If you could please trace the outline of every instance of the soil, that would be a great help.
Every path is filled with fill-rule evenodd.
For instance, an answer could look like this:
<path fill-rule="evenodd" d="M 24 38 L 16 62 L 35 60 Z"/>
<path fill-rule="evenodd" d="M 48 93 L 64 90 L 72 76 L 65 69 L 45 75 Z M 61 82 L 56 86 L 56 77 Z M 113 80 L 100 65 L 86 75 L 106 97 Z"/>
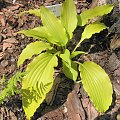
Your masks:
<path fill-rule="evenodd" d="M 76 59 L 78 59 L 81 61 L 89 60 L 98 63 L 102 67 L 103 67 L 110 77 L 114 89 L 113 100 L 112 104 L 107 112 L 103 114 L 101 114 L 95 109 L 88 96 L 84 90 L 82 84 L 74 84 L 73 81 L 66 78 L 62 73 L 56 76 L 56 80 L 55 78 L 56 83 L 48 96 L 41 106 L 38 108 L 32 119 L 33 120 L 120 120 L 120 48 L 119 50 L 120 44 L 120 39 L 119 35 L 120 23 L 119 11 L 116 7 L 112 13 L 106 16 L 102 21 L 111 28 L 107 31 L 106 29 L 99 34 L 94 35 L 90 40 L 83 43 L 81 48 L 77 48 L 89 52 L 89 54 L 84 56 L 77 57 Z M 20 17 L 18 17 L 19 12 L 33 8 L 39 8 L 40 5 L 48 5 L 57 4 L 63 2 L 62 0 L 18 0 L 13 4 L 11 0 L 1 0 L 0 3 L 0 80 L 4 74 L 8 80 L 18 69 L 16 64 L 19 56 L 22 50 L 28 44 L 35 39 L 25 37 L 24 35 L 19 35 L 15 33 L 20 30 L 33 28 L 41 24 L 41 22 L 38 17 L 26 13 Z M 22 106 L 21 97 L 20 95 L 16 95 L 8 99 L 2 104 L 0 106 L 0 120 L 26 120 L 26 118 Z M 78 14 L 79 13 L 84 10 L 89 8 L 91 4 L 91 0 L 77 0 L 76 2 Z M 79 40 L 80 36 L 81 28 L 77 28 L 75 31 L 75 35 L 72 43 L 74 47 L 74 44 Z M 26 66 L 29 61 L 28 61 L 19 69 L 23 70 Z M 55 95 L 50 99 L 50 94 Z M 59 82 L 59 77 L 61 79 Z M 119 36 L 116 38 L 115 36 Z M 74 48 L 69 48 L 72 49 Z"/>

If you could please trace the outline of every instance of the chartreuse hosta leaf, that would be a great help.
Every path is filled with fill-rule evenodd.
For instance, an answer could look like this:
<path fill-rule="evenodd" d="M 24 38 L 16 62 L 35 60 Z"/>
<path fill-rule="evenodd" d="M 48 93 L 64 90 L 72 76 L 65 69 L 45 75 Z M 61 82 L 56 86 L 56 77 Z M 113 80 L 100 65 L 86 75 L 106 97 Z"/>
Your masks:
<path fill-rule="evenodd" d="M 19 33 L 21 33 L 27 36 L 28 37 L 32 37 L 36 39 L 47 40 L 49 35 L 47 32 L 46 28 L 44 27 L 38 27 L 31 29 L 27 30 L 23 30 L 18 32 Z"/>
<path fill-rule="evenodd" d="M 19 14 L 20 16 L 25 13 L 27 12 L 31 14 L 35 14 L 36 16 L 40 17 L 40 9 L 34 9 L 32 10 L 31 8 L 30 10 L 21 12 Z"/>
<path fill-rule="evenodd" d="M 23 62 L 27 59 L 31 58 L 33 55 L 38 54 L 39 54 L 43 51 L 49 49 L 49 50 L 52 49 L 52 48 L 49 43 L 44 42 L 40 41 L 36 41 L 36 42 L 31 43 L 28 45 L 27 46 L 22 52 L 19 57 L 18 61 L 18 65 L 19 67 L 22 63 L 23 65 Z"/>
<path fill-rule="evenodd" d="M 61 15 L 61 21 L 64 26 L 70 37 L 69 38 L 71 39 L 73 35 L 72 33 L 76 27 L 77 25 L 77 16 L 76 7 L 73 0 L 65 0 L 65 2 L 63 3 Z"/>
<path fill-rule="evenodd" d="M 105 14 L 106 14 L 110 13 L 114 6 L 110 4 L 106 4 L 106 5 L 96 7 L 92 9 L 87 10 L 83 12 L 79 15 L 78 16 L 78 25 L 80 26 L 84 26 L 88 21 L 89 20 L 95 18 L 93 17 L 102 16 Z"/>
<path fill-rule="evenodd" d="M 59 46 L 65 46 L 68 41 L 68 40 L 65 28 L 63 26 L 61 23 L 61 21 L 53 14 L 55 13 L 53 13 L 48 9 L 42 6 L 40 9 L 41 17 L 41 18 L 43 25 L 47 30 L 49 34 L 49 42 L 50 42 Z"/>
<path fill-rule="evenodd" d="M 34 113 L 39 106 L 43 101 L 45 99 L 46 95 L 50 90 L 53 84 L 54 78 L 53 80 L 54 71 L 54 67 L 56 67 L 58 63 L 57 58 L 56 56 L 48 53 L 41 53 L 40 55 L 33 59 L 33 61 L 27 66 L 26 73 L 27 73 L 22 82 L 22 101 L 24 110 L 28 119 L 30 119 L 31 115 L 32 117 Z"/>
<path fill-rule="evenodd" d="M 112 94 L 113 92 L 111 83 L 109 78 L 107 74 L 101 67 L 96 64 L 97 63 L 92 62 L 88 61 L 90 62 L 84 62 L 84 63 L 79 65 L 80 76 L 81 76 L 83 86 L 86 91 L 90 97 L 91 100 L 94 104 L 97 110 L 101 112 L 105 112 L 109 107 L 111 105 L 112 99 Z"/>
<path fill-rule="evenodd" d="M 67 49 L 66 49 L 64 54 L 61 54 L 60 56 L 62 59 L 63 67 L 63 71 L 66 76 L 71 79 L 75 81 L 76 81 L 78 75 L 77 68 L 77 64 L 71 61 L 70 54 L 69 50 Z"/>
<path fill-rule="evenodd" d="M 84 30 L 82 34 L 82 36 L 80 42 L 83 42 L 83 40 L 91 38 L 92 35 L 96 33 L 98 33 L 107 28 L 109 28 L 103 23 L 98 23 L 100 22 L 96 23 L 95 23 L 87 25 Z"/>
<path fill-rule="evenodd" d="M 91 37 L 92 35 L 96 33 L 98 33 L 107 28 L 108 28 L 104 23 L 96 22 L 91 24 L 90 24 L 86 26 L 82 34 L 81 39 L 74 49 L 72 53 L 73 54 L 77 48 L 77 46 L 78 48 L 81 43 L 82 42 L 86 39 L 92 38 Z"/>

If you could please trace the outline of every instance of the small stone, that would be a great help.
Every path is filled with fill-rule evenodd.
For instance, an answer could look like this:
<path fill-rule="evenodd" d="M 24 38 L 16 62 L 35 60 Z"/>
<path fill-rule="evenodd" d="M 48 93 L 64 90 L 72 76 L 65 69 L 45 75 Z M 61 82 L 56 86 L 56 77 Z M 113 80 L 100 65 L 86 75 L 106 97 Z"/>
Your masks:
<path fill-rule="evenodd" d="M 15 58 L 13 56 L 11 59 L 11 62 L 15 62 Z"/>
<path fill-rule="evenodd" d="M 1 66 L 4 68 L 8 65 L 8 61 L 7 60 L 3 60 L 1 63 Z"/>

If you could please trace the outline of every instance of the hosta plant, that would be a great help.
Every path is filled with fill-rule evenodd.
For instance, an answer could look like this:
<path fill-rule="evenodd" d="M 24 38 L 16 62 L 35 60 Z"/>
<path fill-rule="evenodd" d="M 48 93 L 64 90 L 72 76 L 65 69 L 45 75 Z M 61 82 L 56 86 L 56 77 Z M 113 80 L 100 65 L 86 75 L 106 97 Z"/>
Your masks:
<path fill-rule="evenodd" d="M 97 110 L 101 112 L 105 112 L 109 107 L 112 101 L 112 94 L 113 92 L 111 83 L 109 78 L 107 74 L 100 66 L 93 62 L 89 61 L 85 61 L 83 64 L 78 61 L 74 61 L 73 58 L 78 55 L 86 53 L 83 51 L 75 51 L 85 39 L 89 39 L 93 34 L 98 33 L 103 30 L 108 28 L 102 23 L 97 21 L 88 25 L 88 20 L 92 19 L 97 16 L 102 16 L 109 13 L 113 8 L 113 6 L 109 4 L 85 11 L 77 16 L 76 7 L 73 0 L 65 0 L 62 6 L 61 15 L 59 19 L 49 10 L 45 7 L 40 7 L 40 9 L 29 11 L 27 11 L 31 13 L 39 16 L 42 21 L 43 26 L 40 26 L 32 29 L 19 31 L 18 33 L 21 33 L 29 37 L 35 38 L 37 40 L 29 44 L 22 52 L 19 57 L 18 62 L 18 67 L 23 64 L 26 59 L 30 59 L 33 55 L 37 55 L 28 65 L 26 69 L 25 75 L 22 81 L 22 104 L 26 115 L 29 120 L 33 115 L 37 108 L 38 108 L 45 98 L 47 93 L 51 90 L 54 80 L 54 68 L 58 66 L 58 60 L 62 60 L 63 73 L 70 79 L 72 79 L 75 83 L 77 80 L 78 74 L 80 74 L 82 84 L 84 88 L 90 97 L 90 98 Z M 73 51 L 69 51 L 67 44 L 72 40 L 73 36 L 73 32 L 77 26 L 85 26 L 85 27 L 80 40 L 76 46 Z"/>

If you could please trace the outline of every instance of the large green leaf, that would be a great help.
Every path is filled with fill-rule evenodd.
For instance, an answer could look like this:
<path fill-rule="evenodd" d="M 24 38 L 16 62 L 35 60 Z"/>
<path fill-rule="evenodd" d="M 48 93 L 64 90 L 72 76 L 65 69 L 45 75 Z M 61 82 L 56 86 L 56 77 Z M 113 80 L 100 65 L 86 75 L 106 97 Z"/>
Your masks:
<path fill-rule="evenodd" d="M 78 25 L 80 26 L 84 26 L 88 21 L 89 20 L 95 18 L 93 17 L 102 16 L 105 14 L 106 14 L 110 13 L 114 6 L 110 4 L 106 4 L 106 5 L 96 7 L 92 9 L 87 10 L 83 12 L 79 15 L 78 16 Z"/>
<path fill-rule="evenodd" d="M 65 46 L 68 41 L 68 40 L 65 28 L 62 26 L 61 21 L 53 14 L 55 13 L 53 13 L 48 9 L 42 6 L 40 9 L 41 16 L 42 22 L 45 27 L 47 30 L 49 34 L 49 40 L 50 42 L 59 46 Z"/>
<path fill-rule="evenodd" d="M 70 37 L 70 39 L 71 39 L 73 35 L 72 31 L 73 32 L 77 25 L 77 16 L 76 7 L 73 0 L 65 0 L 65 2 L 63 3 L 61 15 L 61 21 L 68 33 Z"/>
<path fill-rule="evenodd" d="M 58 62 L 56 56 L 48 53 L 42 53 L 33 60 L 28 66 L 26 70 L 27 75 L 24 78 L 22 82 L 22 102 L 25 113 L 28 119 L 30 119 L 31 115 L 32 117 L 33 115 L 37 108 L 38 108 L 45 98 L 47 93 L 49 92 L 53 84 L 54 78 L 53 80 L 54 71 L 54 67 L 56 67 Z"/>
<path fill-rule="evenodd" d="M 31 29 L 27 30 L 23 30 L 18 32 L 19 33 L 21 33 L 27 36 L 28 37 L 32 37 L 36 39 L 38 39 L 47 40 L 47 39 L 49 35 L 49 34 L 46 29 L 45 27 L 38 27 Z"/>
<path fill-rule="evenodd" d="M 66 76 L 71 79 L 75 81 L 76 81 L 78 75 L 77 68 L 77 64 L 71 61 L 70 57 L 70 53 L 68 49 L 66 49 L 64 54 L 61 54 L 60 56 L 62 59 L 63 67 L 63 71 Z"/>
<path fill-rule="evenodd" d="M 27 46 L 22 52 L 19 57 L 18 61 L 18 65 L 19 67 L 22 63 L 23 65 L 23 62 L 27 59 L 31 58 L 33 55 L 38 54 L 39 54 L 43 51 L 48 49 L 52 49 L 52 48 L 49 43 L 46 43 L 41 41 L 38 41 L 31 43 L 28 45 Z"/>
<path fill-rule="evenodd" d="M 83 40 L 91 38 L 92 35 L 96 33 L 98 33 L 107 28 L 107 26 L 103 23 L 98 23 L 100 22 L 96 23 L 95 23 L 87 25 L 84 30 L 82 34 L 81 41 L 80 39 L 80 43 L 84 41 Z"/>
<path fill-rule="evenodd" d="M 82 64 L 80 64 L 79 68 L 80 74 L 82 81 L 83 86 L 86 91 L 90 97 L 91 100 L 94 104 L 97 110 L 101 112 L 105 112 L 109 107 L 111 105 L 112 99 L 112 94 L 113 92 L 111 83 L 109 78 L 105 71 L 99 66 L 96 63 L 92 62 L 88 61 L 90 62 L 85 62 Z"/>

